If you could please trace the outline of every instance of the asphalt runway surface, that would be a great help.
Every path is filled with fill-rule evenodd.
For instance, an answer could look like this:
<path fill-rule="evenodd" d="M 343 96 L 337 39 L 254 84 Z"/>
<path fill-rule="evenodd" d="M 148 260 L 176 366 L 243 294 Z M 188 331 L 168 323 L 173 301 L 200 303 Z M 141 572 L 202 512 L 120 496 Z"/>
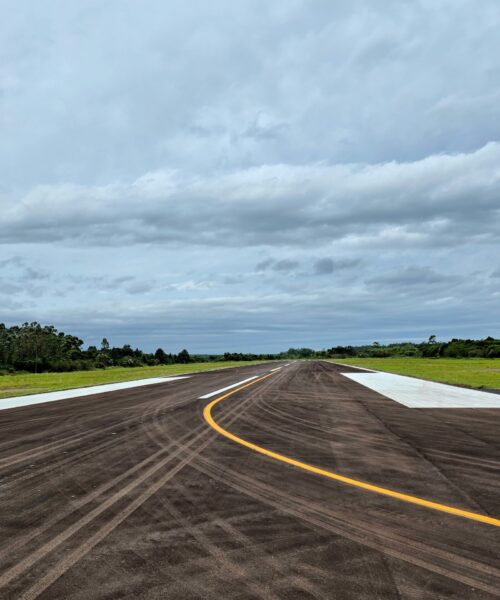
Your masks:
<path fill-rule="evenodd" d="M 245 599 L 488 599 L 500 597 L 500 527 L 415 504 L 326 477 L 319 472 L 332 473 L 487 517 L 500 518 L 500 409 L 410 409 L 340 375 L 353 369 L 317 361 L 297 362 L 270 373 L 277 363 L 195 374 L 188 379 L 87 397 L 0 411 L 0 598 L 5 599 Z M 244 388 L 202 400 L 200 396 L 257 375 L 268 377 L 251 380 Z M 316 468 L 318 474 L 254 450 L 253 446 Z M 249 446 L 223 436 L 207 423 L 205 407 L 214 402 L 210 414 L 216 425 Z"/>

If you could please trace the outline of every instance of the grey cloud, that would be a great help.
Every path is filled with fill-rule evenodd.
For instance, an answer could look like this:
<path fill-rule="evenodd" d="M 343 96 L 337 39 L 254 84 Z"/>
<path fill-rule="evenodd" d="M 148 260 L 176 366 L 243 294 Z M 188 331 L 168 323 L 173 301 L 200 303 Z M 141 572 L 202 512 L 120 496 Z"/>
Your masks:
<path fill-rule="evenodd" d="M 24 287 L 22 285 L 5 280 L 0 280 L 0 293 L 7 296 L 7 295 L 18 294 L 25 291 Z"/>
<path fill-rule="evenodd" d="M 289 272 L 294 270 L 298 268 L 299 262 L 295 260 L 289 259 L 283 259 L 276 262 L 272 267 L 273 270 L 279 272 Z"/>
<path fill-rule="evenodd" d="M 113 3 L 88 4 L 78 0 L 49 11 L 42 4 L 4 3 L 0 20 L 0 41 L 3 130 L 0 145 L 0 164 L 5 165 L 4 186 L 15 189 L 40 182 L 72 181 L 113 181 L 125 172 L 137 175 L 164 165 L 199 173 L 221 168 L 242 169 L 264 163 L 304 164 L 318 161 L 378 163 L 398 158 L 408 161 L 435 153 L 468 151 L 500 137 L 500 105 L 497 101 L 500 43 L 493 24 L 498 23 L 497 0 L 482 0 L 480 12 L 472 1 L 435 3 L 424 0 L 409 2 L 367 0 L 348 3 L 316 2 L 313 11 L 307 2 L 266 2 L 234 3 L 219 0 L 189 3 L 148 0 L 146 7 L 129 2 L 124 12 Z"/>
<path fill-rule="evenodd" d="M 330 274 L 334 272 L 354 268 L 360 264 L 360 259 L 344 259 L 334 260 L 328 257 L 324 257 L 316 260 L 313 265 L 313 270 L 316 275 L 325 275 Z"/>
<path fill-rule="evenodd" d="M 0 261 L 0 268 L 9 267 L 13 266 L 16 267 L 24 267 L 26 262 L 24 258 L 20 256 L 14 256 L 7 259 L 4 259 Z"/>
<path fill-rule="evenodd" d="M 154 286 L 151 282 L 138 281 L 129 285 L 125 288 L 127 293 L 134 294 L 141 294 L 146 293 L 152 290 Z"/>
<path fill-rule="evenodd" d="M 288 123 L 278 121 L 269 115 L 261 112 L 255 117 L 254 122 L 243 132 L 242 136 L 264 140 L 269 139 L 278 139 L 286 134 L 290 126 Z"/>
<path fill-rule="evenodd" d="M 236 277 L 232 277 L 228 276 L 223 278 L 223 283 L 226 285 L 235 285 L 241 283 L 241 279 Z"/>
<path fill-rule="evenodd" d="M 268 259 L 263 260 L 258 263 L 255 268 L 256 271 L 259 272 L 267 270 L 273 263 L 273 259 L 268 258 Z"/>
<path fill-rule="evenodd" d="M 120 286 L 124 284 L 132 281 L 136 278 L 133 276 L 126 275 L 128 276 L 123 276 L 115 277 L 108 279 L 107 280 L 107 284 L 111 286 Z M 104 279 L 99 277 L 100 281 Z M 105 277 L 104 280 L 106 281 Z"/>
<path fill-rule="evenodd" d="M 290 272 L 296 270 L 299 266 L 300 263 L 296 260 L 292 259 L 283 259 L 277 260 L 269 258 L 259 262 L 256 266 L 256 271 L 260 272 L 265 271 L 270 269 L 276 272 Z"/>
<path fill-rule="evenodd" d="M 500 144 L 491 143 L 470 154 L 432 156 L 417 162 L 367 165 L 272 165 L 208 177 L 191 177 L 171 172 L 149 173 L 132 182 L 90 187 L 72 185 L 40 186 L 33 189 L 20 202 L 12 200 L 5 206 L 0 228 L 1 240 L 35 242 L 69 240 L 97 244 L 165 243 L 222 246 L 288 245 L 319 244 L 332 239 L 398 233 L 406 244 L 461 244 L 461 234 L 482 243 L 495 243 L 500 232 L 500 213 L 498 209 Z"/>
<path fill-rule="evenodd" d="M 384 287 L 399 288 L 403 289 L 408 288 L 423 287 L 448 286 L 455 283 L 460 279 L 455 276 L 445 275 L 439 273 L 428 267 L 409 266 L 394 272 L 384 274 L 368 279 L 366 283 L 378 287 Z"/>
<path fill-rule="evenodd" d="M 129 275 L 111 277 L 108 275 L 98 275 L 96 276 L 66 276 L 64 279 L 73 283 L 73 289 L 80 287 L 96 291 L 106 291 L 121 290 L 128 284 L 135 282 L 135 276 Z"/>
<path fill-rule="evenodd" d="M 36 313 L 37 318 L 46 322 L 54 322 L 62 330 L 75 331 L 90 343 L 99 342 L 104 334 L 114 343 L 124 343 L 141 338 L 144 346 L 154 350 L 160 339 L 163 346 L 176 351 L 187 345 L 191 351 L 220 351 L 229 349 L 272 350 L 302 344 L 320 347 L 329 347 L 336 343 L 414 339 L 427 339 L 431 331 L 443 339 L 454 335 L 473 336 L 485 336 L 491 333 L 491 317 L 500 318 L 499 303 L 485 296 L 481 311 L 469 310 L 476 300 L 478 291 L 474 291 L 468 303 L 454 302 L 452 297 L 445 302 L 427 306 L 422 302 L 415 308 L 411 294 L 402 298 L 392 292 L 386 296 L 381 289 L 370 297 L 351 289 L 334 293 L 332 289 L 329 293 L 322 295 L 315 292 L 290 295 L 283 293 L 247 293 L 242 296 L 216 294 L 208 298 L 136 302 L 130 306 L 122 296 L 107 305 L 102 304 L 89 313 L 82 303 L 64 309 L 47 307 Z M 34 311 L 21 307 L 5 307 L 4 314 L 18 322 L 32 317 Z"/>
<path fill-rule="evenodd" d="M 44 270 L 39 270 L 28 266 L 24 269 L 23 279 L 33 281 L 47 280 L 51 276 Z"/>
<path fill-rule="evenodd" d="M 328 258 L 323 258 L 317 260 L 314 264 L 314 272 L 319 275 L 328 274 L 332 273 L 334 270 L 334 263 L 332 259 Z"/>
<path fill-rule="evenodd" d="M 3 277 L 0 280 L 0 291 L 5 295 L 9 294 L 18 296 L 25 295 L 34 297 L 43 295 L 45 291 L 41 283 L 43 281 L 48 281 L 50 277 L 49 273 L 45 269 L 33 267 L 27 259 L 20 256 L 16 255 L 0 261 L 0 273 Z"/>

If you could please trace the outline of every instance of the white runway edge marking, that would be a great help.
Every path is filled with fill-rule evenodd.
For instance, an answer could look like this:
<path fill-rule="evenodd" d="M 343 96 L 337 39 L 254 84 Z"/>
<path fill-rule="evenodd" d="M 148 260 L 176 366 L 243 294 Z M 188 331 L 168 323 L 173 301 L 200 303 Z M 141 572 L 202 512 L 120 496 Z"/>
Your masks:
<path fill-rule="evenodd" d="M 199 397 L 199 399 L 208 399 L 219 394 L 251 381 L 259 377 L 261 375 L 256 375 L 228 386 L 211 392 Z"/>
<path fill-rule="evenodd" d="M 379 372 L 372 369 L 370 369 L 346 363 L 340 363 L 328 360 L 329 361 L 323 361 L 321 362 L 326 362 L 329 364 L 335 364 L 342 367 L 351 367 L 362 371 L 374 373 Z"/>
<path fill-rule="evenodd" d="M 114 391 L 179 380 L 188 378 L 190 376 L 175 376 L 173 377 L 163 377 L 143 379 L 130 381 L 71 389 L 53 392 L 43 393 L 0 399 L 0 410 L 42 403 L 87 396 Z"/>
<path fill-rule="evenodd" d="M 342 373 L 342 375 L 410 408 L 500 408 L 500 394 L 496 394 L 434 382 L 383 372 L 374 372 L 372 373 Z"/>

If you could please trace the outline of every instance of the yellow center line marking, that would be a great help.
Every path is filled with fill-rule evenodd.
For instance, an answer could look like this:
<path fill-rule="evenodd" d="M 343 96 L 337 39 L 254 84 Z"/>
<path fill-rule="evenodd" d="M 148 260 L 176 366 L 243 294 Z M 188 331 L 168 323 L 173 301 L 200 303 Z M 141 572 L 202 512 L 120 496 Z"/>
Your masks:
<path fill-rule="evenodd" d="M 215 405 L 228 397 L 275 374 L 270 373 L 222 395 L 212 401 L 204 408 L 203 415 L 207 423 L 220 434 L 238 444 L 258 453 L 309 472 L 365 490 L 438 511 L 495 526 L 500 528 L 500 519 L 435 502 L 365 482 L 314 466 L 262 447 L 233 434 L 219 425 L 212 416 L 212 410 Z"/>

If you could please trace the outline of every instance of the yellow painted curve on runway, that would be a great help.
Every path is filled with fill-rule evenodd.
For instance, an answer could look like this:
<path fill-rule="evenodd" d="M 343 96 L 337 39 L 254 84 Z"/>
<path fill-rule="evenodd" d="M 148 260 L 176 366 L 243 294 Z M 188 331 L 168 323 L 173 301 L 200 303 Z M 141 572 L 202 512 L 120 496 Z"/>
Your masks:
<path fill-rule="evenodd" d="M 281 462 L 324 477 L 374 493 L 390 497 L 395 499 L 427 508 L 487 524 L 500 527 L 500 520 L 489 516 L 442 504 L 379 486 L 355 479 L 305 463 L 257 445 L 231 433 L 219 425 L 212 416 L 213 407 L 228 397 L 275 374 L 270 373 L 251 382 L 234 389 L 220 396 L 212 401 L 204 408 L 203 415 L 207 423 L 220 434 L 238 444 L 258 453 Z"/>

